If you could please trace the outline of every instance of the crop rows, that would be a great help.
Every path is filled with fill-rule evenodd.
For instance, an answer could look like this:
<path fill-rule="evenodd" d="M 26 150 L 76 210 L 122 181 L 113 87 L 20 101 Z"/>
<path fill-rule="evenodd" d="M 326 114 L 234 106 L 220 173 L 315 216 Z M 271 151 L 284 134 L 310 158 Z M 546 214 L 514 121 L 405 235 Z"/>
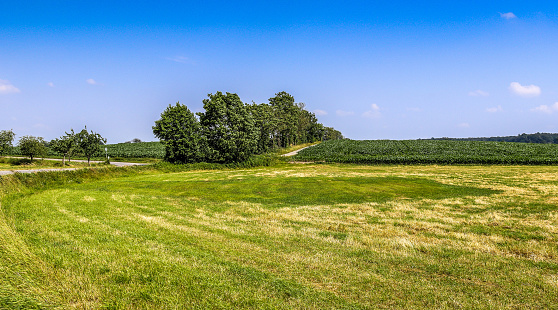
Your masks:
<path fill-rule="evenodd" d="M 551 165 L 558 164 L 558 145 L 552 144 L 538 144 L 503 142 L 471 141 L 437 140 L 331 140 L 303 150 L 293 158 L 300 161 L 320 161 L 334 163 L 389 164 L 517 164 L 540 165 Z"/>
<path fill-rule="evenodd" d="M 142 142 L 138 143 L 126 143 L 112 144 L 106 145 L 107 150 L 109 157 L 132 158 L 163 158 L 165 154 L 165 149 L 163 145 L 159 142 Z"/>

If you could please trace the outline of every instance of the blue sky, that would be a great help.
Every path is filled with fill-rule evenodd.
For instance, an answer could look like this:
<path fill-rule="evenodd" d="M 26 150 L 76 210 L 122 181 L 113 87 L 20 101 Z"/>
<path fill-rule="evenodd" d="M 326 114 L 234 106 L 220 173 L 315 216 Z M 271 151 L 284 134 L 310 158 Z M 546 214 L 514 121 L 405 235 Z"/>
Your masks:
<path fill-rule="evenodd" d="M 0 130 L 13 129 L 18 138 L 24 135 L 41 136 L 48 140 L 61 136 L 71 128 L 79 130 L 85 126 L 104 135 L 110 144 L 136 139 L 155 141 L 151 128 L 166 107 L 178 101 L 195 111 L 202 111 L 202 99 L 217 91 L 237 93 L 244 102 L 264 103 L 277 92 L 286 91 L 316 114 L 322 124 L 336 128 L 350 139 L 413 139 L 417 138 L 498 136 L 540 132 L 558 132 L 558 4 L 548 1 L 293 1 L 34 1 L 11 1 L 3 4 L 0 13 Z"/>

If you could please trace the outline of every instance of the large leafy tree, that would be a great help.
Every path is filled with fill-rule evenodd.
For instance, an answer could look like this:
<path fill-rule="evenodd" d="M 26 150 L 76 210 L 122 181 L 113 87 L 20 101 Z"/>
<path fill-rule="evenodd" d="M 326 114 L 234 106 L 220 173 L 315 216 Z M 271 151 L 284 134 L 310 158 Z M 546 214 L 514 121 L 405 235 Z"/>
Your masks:
<path fill-rule="evenodd" d="M 63 155 L 63 166 L 65 166 L 65 160 L 67 155 L 70 160 L 72 154 L 78 149 L 78 143 L 76 135 L 72 128 L 70 133 L 66 132 L 66 135 L 59 138 L 55 139 L 50 142 L 50 148 L 54 151 L 58 153 Z"/>
<path fill-rule="evenodd" d="M 77 146 L 78 146 L 80 150 L 86 157 L 88 161 L 88 165 L 90 166 L 90 160 L 92 156 L 102 153 L 101 146 L 106 143 L 106 139 L 99 134 L 92 131 L 89 133 L 86 127 L 76 135 Z"/>
<path fill-rule="evenodd" d="M 274 117 L 277 123 L 276 131 L 273 136 L 276 140 L 276 144 L 281 147 L 286 147 L 297 143 L 297 134 L 299 115 L 301 108 L 296 104 L 293 96 L 285 92 L 278 92 L 275 97 L 269 99 L 269 104 L 274 108 Z"/>
<path fill-rule="evenodd" d="M 276 132 L 277 124 L 276 118 L 274 116 L 274 111 L 271 105 L 261 103 L 263 104 L 254 104 L 250 105 L 250 111 L 254 119 L 255 125 L 259 130 L 257 142 L 257 147 L 256 152 L 260 154 L 268 151 L 278 146 L 274 144 L 274 133 Z"/>
<path fill-rule="evenodd" d="M 43 138 L 41 137 L 28 136 L 24 136 L 19 140 L 18 145 L 22 154 L 26 156 L 30 157 L 31 161 L 33 161 L 34 157 L 40 156 L 44 157 L 47 152 L 46 144 Z"/>
<path fill-rule="evenodd" d="M 161 118 L 155 122 L 155 126 L 152 127 L 154 135 L 161 140 L 165 147 L 165 160 L 174 163 L 190 163 L 204 161 L 206 158 L 206 145 L 204 137 L 202 136 L 200 124 L 193 113 L 185 106 L 177 102 L 175 106 L 169 105 L 165 111 L 161 114 Z"/>
<path fill-rule="evenodd" d="M 207 95 L 210 98 L 203 100 L 205 112 L 198 114 L 202 128 L 203 134 L 207 140 L 209 160 L 215 162 L 239 162 L 248 159 L 251 155 L 255 153 L 257 147 L 258 131 L 256 127 L 252 116 L 247 105 L 242 102 L 237 94 L 229 93 L 224 94 L 219 92 Z"/>
<path fill-rule="evenodd" d="M 11 149 L 13 145 L 13 141 L 15 137 L 15 133 L 11 130 L 4 130 L 0 131 L 0 155 L 5 154 Z"/>

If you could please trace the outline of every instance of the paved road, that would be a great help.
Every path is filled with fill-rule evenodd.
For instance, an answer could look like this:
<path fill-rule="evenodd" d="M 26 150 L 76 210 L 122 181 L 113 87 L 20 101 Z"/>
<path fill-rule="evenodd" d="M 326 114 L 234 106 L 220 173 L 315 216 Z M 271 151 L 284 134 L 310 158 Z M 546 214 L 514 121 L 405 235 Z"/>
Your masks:
<path fill-rule="evenodd" d="M 0 171 L 0 175 L 7 175 L 17 173 L 31 173 L 51 171 L 61 171 L 72 170 L 83 169 L 81 168 L 54 168 L 50 169 L 34 169 L 14 170 L 10 170 Z M 111 162 L 111 165 L 118 166 L 116 167 L 135 166 L 146 165 L 148 164 L 142 163 L 117 162 Z M 51 159 L 45 158 L 45 160 L 62 161 L 62 159 Z M 87 162 L 87 160 L 71 160 L 77 162 Z M 91 163 L 102 163 L 102 161 L 91 161 Z M 22 158 L 20 157 L 10 157 L 13 158 Z"/>

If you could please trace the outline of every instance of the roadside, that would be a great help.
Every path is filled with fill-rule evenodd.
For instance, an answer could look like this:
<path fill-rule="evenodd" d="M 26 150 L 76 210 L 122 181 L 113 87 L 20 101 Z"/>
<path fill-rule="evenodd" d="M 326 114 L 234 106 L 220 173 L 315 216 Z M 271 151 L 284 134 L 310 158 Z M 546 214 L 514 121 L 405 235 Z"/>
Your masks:
<path fill-rule="evenodd" d="M 38 172 L 59 171 L 66 171 L 82 169 L 84 168 L 40 168 L 38 169 L 20 169 L 6 170 L 0 171 L 0 176 L 12 174 L 17 173 L 34 173 Z M 147 165 L 149 164 L 143 163 L 119 162 L 111 162 L 110 164 L 117 167 L 136 166 L 140 166 Z M 42 160 L 55 161 L 64 161 L 61 159 L 42 158 Z M 79 160 L 75 159 L 71 162 L 87 163 L 87 160 Z M 93 160 L 89 162 L 93 164 L 103 163 L 103 161 L 93 161 Z M 6 157 L 9 158 L 22 159 L 26 157 Z"/>

